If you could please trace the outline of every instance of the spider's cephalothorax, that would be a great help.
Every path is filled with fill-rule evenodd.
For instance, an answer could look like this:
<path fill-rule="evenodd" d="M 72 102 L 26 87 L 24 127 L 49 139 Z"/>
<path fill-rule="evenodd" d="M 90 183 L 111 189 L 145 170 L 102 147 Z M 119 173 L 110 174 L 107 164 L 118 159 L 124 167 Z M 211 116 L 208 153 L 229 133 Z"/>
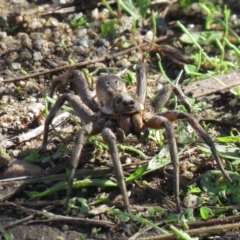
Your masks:
<path fill-rule="evenodd" d="M 158 129 L 165 128 L 171 158 L 174 169 L 174 186 L 177 210 L 181 210 L 179 195 L 179 164 L 177 148 L 174 132 L 171 122 L 180 119 L 185 119 L 210 148 L 215 159 L 224 176 L 230 181 L 232 181 L 223 167 L 214 144 L 209 136 L 191 114 L 178 111 L 169 111 L 155 114 L 151 112 L 146 112 L 144 108 L 147 84 L 144 64 L 140 63 L 136 68 L 137 84 L 136 95 L 135 97 L 128 93 L 124 82 L 116 76 L 112 75 L 101 76 L 97 81 L 96 86 L 97 102 L 93 97 L 83 73 L 77 70 L 72 71 L 60 77 L 53 82 L 50 93 L 51 98 L 59 82 L 71 81 L 76 85 L 79 96 L 68 94 L 64 94 L 58 98 L 55 104 L 52 108 L 46 120 L 43 141 L 43 145 L 46 145 L 49 131 L 49 127 L 54 117 L 66 100 L 67 100 L 76 113 L 86 124 L 78 131 L 70 163 L 70 173 L 68 179 L 68 184 L 66 204 L 67 205 L 72 192 L 72 183 L 82 150 L 83 146 L 86 141 L 88 136 L 101 133 L 104 140 L 108 146 L 111 159 L 114 165 L 115 172 L 123 197 L 124 205 L 126 210 L 130 212 L 130 206 L 123 173 L 118 154 L 117 141 L 123 142 L 125 136 L 131 133 L 141 141 L 146 140 L 148 133 L 148 128 Z M 155 98 L 153 107 L 155 111 L 160 107 L 165 104 L 173 92 L 179 97 L 189 111 L 190 111 L 189 105 L 180 89 L 172 85 L 168 85 L 160 91 Z"/>

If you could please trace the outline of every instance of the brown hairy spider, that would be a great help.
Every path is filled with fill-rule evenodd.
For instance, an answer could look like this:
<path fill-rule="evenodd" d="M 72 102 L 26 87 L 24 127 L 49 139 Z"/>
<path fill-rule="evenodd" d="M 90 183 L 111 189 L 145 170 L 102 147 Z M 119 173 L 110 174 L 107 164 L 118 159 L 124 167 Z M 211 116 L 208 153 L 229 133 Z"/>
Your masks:
<path fill-rule="evenodd" d="M 169 146 L 170 155 L 174 169 L 174 188 L 177 210 L 181 211 L 179 195 L 179 163 L 177 146 L 174 134 L 174 130 L 171 122 L 180 119 L 185 119 L 210 148 L 214 158 L 217 162 L 220 169 L 225 177 L 231 182 L 232 180 L 224 169 L 214 144 L 212 140 L 209 136 L 191 114 L 174 110 L 156 114 L 145 111 L 144 107 L 147 84 L 145 70 L 145 65 L 142 63 L 137 65 L 136 70 L 137 85 L 136 96 L 132 96 L 127 90 L 125 84 L 119 77 L 112 75 L 106 75 L 98 78 L 96 85 L 96 90 L 97 102 L 93 97 L 83 73 L 77 70 L 71 71 L 55 80 L 53 82 L 50 92 L 51 98 L 59 83 L 69 81 L 75 84 L 80 97 L 69 94 L 64 94 L 58 98 L 55 104 L 52 108 L 46 120 L 43 141 L 43 147 L 47 144 L 49 129 L 51 123 L 57 112 L 67 100 L 76 113 L 86 124 L 77 133 L 70 163 L 70 173 L 68 177 L 68 186 L 65 207 L 67 207 L 72 191 L 73 180 L 82 150 L 88 136 L 101 133 L 103 139 L 109 147 L 110 156 L 114 166 L 116 176 L 123 198 L 125 209 L 130 212 L 130 206 L 125 183 L 122 167 L 120 163 L 117 146 L 117 141 L 123 142 L 125 136 L 132 134 L 136 136 L 140 141 L 146 140 L 148 133 L 148 128 L 159 129 L 164 128 L 166 132 L 166 136 Z M 187 103 L 181 90 L 173 85 L 168 85 L 158 93 L 154 101 L 154 106 L 155 112 L 160 106 L 165 104 L 174 91 L 190 112 L 190 108 Z"/>

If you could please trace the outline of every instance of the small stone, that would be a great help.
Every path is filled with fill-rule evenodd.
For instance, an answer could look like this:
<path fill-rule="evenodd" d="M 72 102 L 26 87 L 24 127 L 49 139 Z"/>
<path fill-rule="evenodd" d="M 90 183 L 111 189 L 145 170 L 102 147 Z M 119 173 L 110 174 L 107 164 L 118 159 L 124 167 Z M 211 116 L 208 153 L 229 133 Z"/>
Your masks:
<path fill-rule="evenodd" d="M 132 162 L 131 158 L 127 157 L 125 161 L 126 164 L 131 164 Z"/>
<path fill-rule="evenodd" d="M 4 44 L 6 43 L 0 42 L 0 47 L 4 52 L 7 48 L 8 47 Z"/>
<path fill-rule="evenodd" d="M 127 60 L 129 59 L 124 58 L 122 59 L 118 61 L 117 61 L 116 65 L 118 66 L 125 67 L 129 67 L 131 63 Z"/>
<path fill-rule="evenodd" d="M 14 117 L 10 115 L 7 115 L 6 118 L 7 122 L 13 122 Z"/>
<path fill-rule="evenodd" d="M 16 16 L 15 19 L 16 24 L 19 24 L 23 22 L 23 16 L 19 15 L 20 16 Z"/>
<path fill-rule="evenodd" d="M 197 206 L 199 197 L 195 195 L 191 194 L 186 194 L 188 195 L 184 198 L 183 202 L 184 206 L 189 208 L 191 207 L 195 207 Z"/>
<path fill-rule="evenodd" d="M 12 69 L 15 70 L 20 70 L 21 68 L 21 64 L 17 62 L 13 62 L 11 65 Z"/>
<path fill-rule="evenodd" d="M 8 154 L 4 154 L 4 156 L 0 156 L 0 168 L 4 168 L 7 167 L 8 164 L 10 159 L 10 158 L 9 154 L 7 159 L 6 155 Z"/>
<path fill-rule="evenodd" d="M 43 57 L 41 53 L 36 51 L 35 51 L 33 55 L 35 61 L 38 61 L 43 59 Z"/>
<path fill-rule="evenodd" d="M 58 236 L 53 240 L 65 240 L 62 236 Z"/>
<path fill-rule="evenodd" d="M 12 153 L 13 156 L 16 157 L 20 154 L 20 150 L 13 150 Z"/>
<path fill-rule="evenodd" d="M 30 100 L 30 102 L 37 102 L 37 99 L 35 97 L 31 97 Z"/>
<path fill-rule="evenodd" d="M 86 36 L 82 36 L 84 37 L 81 37 L 75 40 L 74 43 L 75 46 L 81 46 L 85 48 L 89 48 L 88 42 L 88 38 Z"/>
<path fill-rule="evenodd" d="M 28 122 L 27 123 L 31 121 L 29 120 L 31 120 L 29 116 L 25 116 L 24 118 L 24 122 Z"/>
<path fill-rule="evenodd" d="M 34 118 L 34 114 L 30 112 L 29 111 L 28 116 L 31 118 L 29 119 L 33 119 Z"/>
<path fill-rule="evenodd" d="M 26 84 L 25 81 L 19 81 L 18 85 L 20 86 L 18 87 L 24 88 Z"/>
<path fill-rule="evenodd" d="M 30 176 L 39 174 L 44 170 L 38 166 L 32 163 L 30 163 L 20 160 L 16 160 L 5 170 L 2 176 L 4 179 L 9 178 L 11 178 L 23 176 Z"/>
<path fill-rule="evenodd" d="M 153 33 L 150 29 L 146 34 L 146 38 L 150 40 L 152 40 L 153 36 Z"/>
<path fill-rule="evenodd" d="M 58 26 L 59 23 L 58 20 L 52 17 L 50 17 L 46 23 L 46 26 L 50 27 L 54 27 Z"/>
<path fill-rule="evenodd" d="M 9 127 L 9 124 L 5 122 L 2 122 L 0 125 L 2 126 L 0 127 L 7 128 Z"/>
<path fill-rule="evenodd" d="M 92 11 L 92 18 L 96 20 L 99 19 L 99 10 L 100 9 L 96 8 Z"/>
<path fill-rule="evenodd" d="M 235 107 L 237 105 L 238 101 L 239 100 L 235 98 L 233 99 L 230 101 L 229 100 L 229 104 L 231 107 Z"/>
<path fill-rule="evenodd" d="M 83 46 L 74 46 L 72 47 L 75 52 L 79 54 L 84 54 L 85 52 L 85 50 Z"/>
<path fill-rule="evenodd" d="M 69 230 L 69 226 L 67 224 L 63 224 L 62 229 L 64 231 L 68 231 Z"/>

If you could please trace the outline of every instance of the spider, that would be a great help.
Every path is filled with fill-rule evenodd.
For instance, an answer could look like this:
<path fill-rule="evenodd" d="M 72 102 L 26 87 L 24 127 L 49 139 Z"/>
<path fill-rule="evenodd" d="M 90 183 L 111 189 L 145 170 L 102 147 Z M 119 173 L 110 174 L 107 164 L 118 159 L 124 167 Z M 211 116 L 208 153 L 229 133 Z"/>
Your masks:
<path fill-rule="evenodd" d="M 83 73 L 78 70 L 73 70 L 53 81 L 50 91 L 51 98 L 59 83 L 69 81 L 75 84 L 78 92 L 79 96 L 66 93 L 59 97 L 50 111 L 45 123 L 43 142 L 43 146 L 46 146 L 49 132 L 49 127 L 54 117 L 66 100 L 69 103 L 78 116 L 86 123 L 77 133 L 70 161 L 70 172 L 68 178 L 68 183 L 67 194 L 65 204 L 66 209 L 72 193 L 72 186 L 75 173 L 84 144 L 90 135 L 96 135 L 101 133 L 103 139 L 109 147 L 110 156 L 114 166 L 115 173 L 123 198 L 125 210 L 130 211 L 130 205 L 123 173 L 122 167 L 120 163 L 117 146 L 117 141 L 122 142 L 127 135 L 133 134 L 141 141 L 146 141 L 148 134 L 148 128 L 157 129 L 165 128 L 166 136 L 169 148 L 172 164 L 174 168 L 174 191 L 177 211 L 180 212 L 181 208 L 179 194 L 179 163 L 177 146 L 174 134 L 174 130 L 171 122 L 180 119 L 185 119 L 210 148 L 213 156 L 224 176 L 231 182 L 232 181 L 228 174 L 224 169 L 214 144 L 212 140 L 198 122 L 191 114 L 175 110 L 159 113 L 155 113 L 146 111 L 144 106 L 145 102 L 147 85 L 145 63 L 139 63 L 136 68 L 136 73 L 137 85 L 135 94 L 130 94 L 127 90 L 124 81 L 114 75 L 106 75 L 99 77 L 96 83 L 96 94 L 97 100 L 93 97 Z M 153 105 L 155 111 L 167 102 L 173 91 L 186 106 L 189 112 L 191 108 L 185 99 L 181 89 L 172 85 L 168 85 L 157 94 Z"/>

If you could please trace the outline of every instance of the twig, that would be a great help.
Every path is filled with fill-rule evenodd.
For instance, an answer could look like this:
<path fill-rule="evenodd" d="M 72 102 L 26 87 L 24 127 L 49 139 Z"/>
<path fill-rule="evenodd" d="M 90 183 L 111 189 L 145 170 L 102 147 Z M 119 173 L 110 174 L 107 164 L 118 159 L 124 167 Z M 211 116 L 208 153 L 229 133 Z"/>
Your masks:
<path fill-rule="evenodd" d="M 44 126 L 43 125 L 27 133 L 17 136 L 7 139 L 2 140 L 0 144 L 0 149 L 5 149 L 16 145 L 23 142 L 27 141 L 36 137 L 42 134 L 44 130 Z M 54 126 L 56 126 L 67 120 L 71 115 L 70 113 L 66 112 L 63 113 L 54 118 L 53 123 Z"/>
<path fill-rule="evenodd" d="M 8 206 L 16 208 L 28 214 L 35 216 L 38 215 L 47 218 L 47 220 L 40 220 L 32 221 L 29 223 L 44 222 L 58 222 L 71 223 L 75 224 L 99 226 L 109 228 L 113 227 L 115 225 L 113 222 L 100 220 L 88 219 L 83 218 L 71 217 L 53 214 L 46 211 L 41 211 L 29 208 L 23 207 L 11 202 L 3 202 L 5 203 L 0 203 L 1 206 Z"/>
<path fill-rule="evenodd" d="M 229 122 L 221 121 L 214 119 L 201 119 L 200 118 L 199 123 L 203 122 L 212 123 L 216 123 L 216 124 L 225 126 L 229 127 L 233 127 L 237 128 L 240 127 L 240 125 L 238 124 L 231 123 Z"/>
<path fill-rule="evenodd" d="M 67 179 L 67 174 L 61 174 L 51 175 L 49 174 L 53 174 L 63 168 L 67 167 L 68 163 L 66 160 L 66 162 L 53 168 L 48 171 L 45 172 L 39 176 L 32 177 L 28 177 L 27 179 L 22 180 L 19 178 L 6 179 L 0 180 L 0 188 L 3 190 L 0 190 L 0 202 L 8 199 L 18 192 L 22 191 L 24 189 L 28 186 L 35 183 L 48 182 L 53 183 L 51 182 L 64 181 Z M 92 170 L 90 169 L 78 169 L 76 172 L 75 176 L 77 179 L 92 178 L 98 178 L 105 177 L 113 172 L 113 168 L 111 167 L 103 167 Z M 124 169 L 133 169 L 132 166 L 126 165 L 128 166 L 123 166 Z M 135 168 L 136 170 L 136 165 Z M 10 186 L 12 187 L 7 187 Z"/>
<path fill-rule="evenodd" d="M 240 226 L 240 223 L 233 223 L 231 224 L 225 224 L 214 226 L 207 227 L 203 227 L 186 231 L 184 231 L 192 237 L 197 236 L 204 234 L 206 237 L 206 235 L 217 234 L 223 233 L 236 228 L 237 230 Z M 152 237 L 143 238 L 139 238 L 139 240 L 170 240 L 179 239 L 177 238 L 179 237 L 174 234 L 163 234 L 165 235 L 160 235 Z"/>
<path fill-rule="evenodd" d="M 148 227 L 150 226 L 146 227 L 142 229 L 139 230 L 139 231 L 129 238 L 129 240 L 134 240 L 138 239 L 138 237 L 142 235 L 142 234 L 147 232 L 148 231 L 153 229 L 153 227 L 152 226 Z M 156 225 L 158 226 L 162 224 L 162 222 L 158 223 Z"/>
<path fill-rule="evenodd" d="M 70 65 L 64 66 L 49 70 L 33 74 L 24 76 L 17 76 L 16 78 L 8 79 L 1 82 L 5 83 L 14 82 L 25 80 L 30 78 L 34 78 L 42 75 L 46 75 L 52 73 L 64 70 L 71 69 L 78 67 L 83 67 L 88 65 L 93 64 L 97 62 L 103 62 L 107 60 L 110 60 L 128 53 L 133 51 L 139 48 L 139 47 L 142 48 L 150 44 L 147 42 L 143 42 L 145 43 L 141 43 L 139 46 L 135 46 L 111 55 L 110 56 L 106 56 L 99 58 L 91 60 L 89 60 Z M 154 43 L 159 42 L 166 40 L 168 37 L 168 36 L 164 36 L 156 39 Z"/>
<path fill-rule="evenodd" d="M 19 220 L 14 221 L 14 222 L 0 228 L 5 229 L 15 226 L 17 226 L 18 225 L 26 222 L 33 218 L 33 215 L 31 215 L 29 216 Z"/>
<path fill-rule="evenodd" d="M 240 85 L 240 82 L 234 82 L 236 83 L 229 84 L 219 88 L 210 90 L 202 93 L 193 95 L 194 98 L 197 98 L 212 94 L 220 91 L 225 90 L 230 88 L 235 87 Z"/>

